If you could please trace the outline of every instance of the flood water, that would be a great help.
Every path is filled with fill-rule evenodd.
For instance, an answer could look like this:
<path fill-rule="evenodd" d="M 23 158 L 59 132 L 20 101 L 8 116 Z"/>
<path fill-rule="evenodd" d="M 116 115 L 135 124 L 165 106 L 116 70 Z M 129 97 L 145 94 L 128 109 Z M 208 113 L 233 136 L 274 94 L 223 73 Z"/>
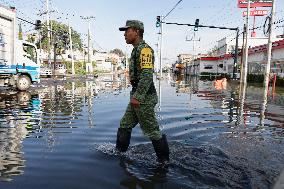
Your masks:
<path fill-rule="evenodd" d="M 138 126 L 133 130 L 130 149 L 125 153 L 119 154 L 115 149 L 116 132 L 128 102 L 130 87 L 124 80 L 106 76 L 95 79 L 79 79 L 71 81 L 58 80 L 51 82 L 44 81 L 37 87 L 28 92 L 2 91 L 0 95 L 0 189 L 31 189 L 35 188 L 44 189 L 73 189 L 106 188 L 110 189 L 127 188 L 131 189 L 140 188 L 152 189 L 157 188 L 169 189 L 194 188 L 273 188 L 274 184 L 284 167 L 284 89 L 270 87 L 266 93 L 262 87 L 250 85 L 244 88 L 238 85 L 229 82 L 226 88 L 220 89 L 213 88 L 212 81 L 201 81 L 196 78 L 181 79 L 169 76 L 160 81 L 156 79 L 155 83 L 159 96 L 159 103 L 156 108 L 159 123 L 163 132 L 167 134 L 170 148 L 170 164 L 168 168 L 160 167 L 155 160 L 155 154 L 149 139 L 144 136 Z"/>

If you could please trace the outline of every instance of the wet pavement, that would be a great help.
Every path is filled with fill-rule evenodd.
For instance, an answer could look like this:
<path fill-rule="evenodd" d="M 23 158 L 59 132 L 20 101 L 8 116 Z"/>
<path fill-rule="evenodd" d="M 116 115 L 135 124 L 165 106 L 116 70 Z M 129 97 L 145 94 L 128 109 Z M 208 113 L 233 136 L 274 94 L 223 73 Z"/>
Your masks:
<path fill-rule="evenodd" d="M 161 129 L 167 134 L 171 152 L 170 157 L 171 163 L 168 168 L 162 168 L 155 162 L 155 154 L 150 140 L 144 137 L 138 125 L 133 131 L 130 148 L 125 154 L 118 153 L 115 149 L 116 131 L 129 99 L 130 86 L 124 77 L 104 76 L 97 78 L 80 78 L 53 80 L 47 78 L 27 92 L 0 91 L 0 188 L 85 188 L 217 188 L 273 188 L 274 184 L 284 167 L 284 147 L 283 143 L 284 133 L 284 88 L 275 89 L 271 87 L 265 91 L 262 87 L 251 85 L 244 87 L 229 81 L 226 87 L 216 88 L 211 81 L 202 81 L 197 78 L 179 78 L 170 75 L 162 80 L 156 80 L 155 84 L 159 95 L 159 103 L 156 108 Z"/>

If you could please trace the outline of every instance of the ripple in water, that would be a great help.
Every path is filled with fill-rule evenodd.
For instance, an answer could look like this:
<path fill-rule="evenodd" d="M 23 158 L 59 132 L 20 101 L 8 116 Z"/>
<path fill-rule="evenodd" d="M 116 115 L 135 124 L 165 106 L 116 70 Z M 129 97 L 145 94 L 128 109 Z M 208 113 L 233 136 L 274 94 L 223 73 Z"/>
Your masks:
<path fill-rule="evenodd" d="M 149 182 L 155 180 L 170 180 L 176 182 L 177 185 L 182 185 L 186 187 L 201 188 L 251 188 L 250 176 L 247 173 L 246 166 L 243 160 L 241 161 L 234 158 L 231 158 L 218 148 L 213 146 L 204 145 L 196 146 L 192 146 L 185 143 L 177 142 L 169 142 L 171 152 L 170 157 L 170 164 L 168 168 L 159 167 L 155 160 L 156 156 L 151 143 L 145 144 L 141 144 L 134 146 L 130 146 L 126 153 L 119 153 L 115 148 L 115 144 L 108 143 L 98 144 L 94 145 L 94 149 L 103 153 L 109 156 L 118 157 L 120 160 L 120 165 L 130 174 L 140 180 Z"/>

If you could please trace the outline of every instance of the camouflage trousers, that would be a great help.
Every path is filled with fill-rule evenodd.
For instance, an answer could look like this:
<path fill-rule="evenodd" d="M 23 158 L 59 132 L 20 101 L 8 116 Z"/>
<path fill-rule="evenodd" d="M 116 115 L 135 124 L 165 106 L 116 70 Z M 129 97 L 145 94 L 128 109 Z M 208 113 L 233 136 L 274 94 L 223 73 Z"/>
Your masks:
<path fill-rule="evenodd" d="M 132 107 L 130 103 L 129 103 L 125 112 L 125 113 L 120 122 L 120 128 L 126 128 L 131 129 L 133 128 L 139 123 L 142 130 L 144 134 L 152 140 L 158 140 L 162 138 L 162 134 L 159 128 L 159 127 L 155 114 L 155 110 L 154 110 L 156 103 L 146 104 L 142 104 L 137 108 Z"/>

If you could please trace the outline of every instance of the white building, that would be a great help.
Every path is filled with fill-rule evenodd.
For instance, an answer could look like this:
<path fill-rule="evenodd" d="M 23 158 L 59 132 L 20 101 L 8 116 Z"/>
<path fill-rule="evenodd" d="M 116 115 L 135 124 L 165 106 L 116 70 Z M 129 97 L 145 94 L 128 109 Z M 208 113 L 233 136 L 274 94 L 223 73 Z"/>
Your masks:
<path fill-rule="evenodd" d="M 189 69 L 191 75 L 199 75 L 202 73 L 218 74 L 222 73 L 233 74 L 234 57 L 231 53 L 219 56 L 215 57 L 202 57 L 195 59 L 193 64 Z M 249 48 L 248 65 L 248 74 L 264 74 L 266 66 L 267 60 L 267 44 L 265 44 Z M 271 72 L 276 74 L 284 78 L 284 39 L 282 39 L 277 41 L 273 42 L 272 49 Z M 241 64 L 241 56 L 238 56 L 238 60 L 237 65 L 240 66 Z"/>
<path fill-rule="evenodd" d="M 97 70 L 102 71 L 111 72 L 113 69 L 113 65 L 108 53 L 106 52 L 96 52 L 94 56 L 94 61 L 96 61 L 96 68 Z"/>
<path fill-rule="evenodd" d="M 227 69 L 223 62 L 223 59 L 225 58 L 219 57 L 201 57 L 194 60 L 194 64 L 191 65 L 188 69 L 190 75 L 200 75 L 204 74 L 208 75 L 213 74 L 217 75 L 219 74 L 226 73 Z"/>
<path fill-rule="evenodd" d="M 217 46 L 218 50 L 217 54 L 221 56 L 223 55 L 235 53 L 235 51 L 236 39 L 232 38 L 231 38 L 226 37 L 218 41 L 218 45 Z M 267 43 L 268 39 L 269 38 L 259 37 L 252 37 L 254 38 L 249 38 L 248 43 L 249 47 L 252 47 L 260 45 Z M 241 49 L 243 45 L 243 41 L 240 36 L 238 40 L 238 48 Z M 280 39 L 280 38 L 274 38 L 273 41 L 281 40 Z"/>
<path fill-rule="evenodd" d="M 267 59 L 267 45 L 260 45 L 249 49 L 248 66 L 248 73 L 255 74 L 263 74 L 266 67 Z M 271 72 L 275 73 L 282 77 L 284 77 L 284 39 L 281 40 L 273 42 L 272 47 Z"/>

